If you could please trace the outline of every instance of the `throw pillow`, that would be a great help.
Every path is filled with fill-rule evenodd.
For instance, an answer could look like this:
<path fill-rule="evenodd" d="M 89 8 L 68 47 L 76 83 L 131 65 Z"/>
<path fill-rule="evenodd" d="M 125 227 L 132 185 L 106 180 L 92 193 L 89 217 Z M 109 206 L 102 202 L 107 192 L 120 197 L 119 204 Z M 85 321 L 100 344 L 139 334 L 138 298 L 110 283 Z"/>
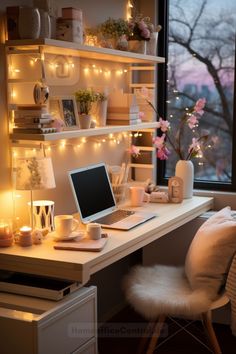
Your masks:
<path fill-rule="evenodd" d="M 231 210 L 229 206 L 212 215 L 198 230 L 190 246 L 186 257 L 185 266 L 185 272 L 192 288 L 193 289 L 197 289 L 202 288 L 206 289 L 213 298 L 217 296 L 225 282 L 232 258 L 236 250 L 236 222 L 231 215 Z"/>

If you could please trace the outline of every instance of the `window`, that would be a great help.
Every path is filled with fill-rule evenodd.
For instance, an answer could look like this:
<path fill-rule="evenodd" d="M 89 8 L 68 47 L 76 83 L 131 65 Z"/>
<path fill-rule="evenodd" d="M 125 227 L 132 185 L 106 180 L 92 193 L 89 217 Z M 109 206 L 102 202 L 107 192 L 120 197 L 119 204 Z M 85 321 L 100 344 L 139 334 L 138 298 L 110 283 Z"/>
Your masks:
<path fill-rule="evenodd" d="M 233 139 L 235 133 L 234 104 L 234 95 L 235 81 L 234 77 L 235 65 L 235 23 L 236 5 L 235 0 L 201 0 L 197 1 L 187 0 L 171 0 L 164 2 L 165 9 L 160 7 L 160 13 L 165 14 L 166 23 L 162 23 L 165 33 L 159 48 L 166 52 L 158 53 L 167 57 L 166 71 L 161 73 L 162 82 L 158 82 L 163 88 L 159 90 L 158 104 L 159 110 L 171 123 L 172 128 L 187 108 L 193 106 L 199 98 L 206 97 L 205 113 L 200 119 L 199 129 L 203 132 L 207 132 L 214 142 L 213 147 L 211 142 L 203 153 L 193 160 L 195 172 L 195 186 L 217 189 L 236 190 L 235 172 L 236 158 L 236 143 Z M 165 164 L 158 163 L 158 183 L 174 174 L 175 165 L 178 157 L 173 151 Z M 185 142 L 186 149 L 192 138 L 191 134 L 186 134 L 190 140 Z M 166 87 L 165 94 L 160 93 Z M 160 101 L 165 102 L 164 106 Z"/>

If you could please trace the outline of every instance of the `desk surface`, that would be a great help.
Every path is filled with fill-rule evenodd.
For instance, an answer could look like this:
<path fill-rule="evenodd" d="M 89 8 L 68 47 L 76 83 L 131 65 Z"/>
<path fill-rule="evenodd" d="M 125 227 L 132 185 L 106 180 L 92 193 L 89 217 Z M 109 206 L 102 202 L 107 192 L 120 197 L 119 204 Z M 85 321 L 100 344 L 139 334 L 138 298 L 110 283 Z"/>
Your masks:
<path fill-rule="evenodd" d="M 139 249 L 200 215 L 213 207 L 213 198 L 207 197 L 195 197 L 185 200 L 180 204 L 163 204 L 151 203 L 139 208 L 134 209 L 155 212 L 158 216 L 141 225 L 136 227 L 129 231 L 107 230 L 109 236 L 108 241 L 104 249 L 100 252 L 69 251 L 63 250 L 56 250 L 53 248 L 54 242 L 48 234 L 41 245 L 35 245 L 24 248 L 16 244 L 12 247 L 0 249 L 0 268 L 6 270 L 22 272 L 81 281 L 84 285 L 89 280 L 90 275 L 102 269 L 118 260 Z"/>

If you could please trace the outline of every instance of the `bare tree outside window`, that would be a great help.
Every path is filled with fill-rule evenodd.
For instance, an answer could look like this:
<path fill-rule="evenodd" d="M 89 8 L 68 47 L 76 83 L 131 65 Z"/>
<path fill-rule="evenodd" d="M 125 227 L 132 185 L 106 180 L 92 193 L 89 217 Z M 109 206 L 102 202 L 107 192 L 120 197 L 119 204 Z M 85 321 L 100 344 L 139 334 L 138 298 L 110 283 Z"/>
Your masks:
<path fill-rule="evenodd" d="M 208 132 L 214 139 L 214 146 L 207 149 L 202 158 L 194 160 L 195 174 L 195 180 L 230 182 L 232 177 L 232 155 L 233 121 L 235 52 L 236 4 L 235 0 L 200 0 L 196 1 L 188 0 L 169 0 L 169 44 L 168 67 L 168 81 L 167 118 L 173 127 L 177 123 L 186 107 L 192 107 L 199 98 L 205 97 L 207 102 L 205 109 L 205 113 L 201 118 L 201 128 Z M 166 163 L 166 177 L 173 175 L 177 157 L 173 152 Z M 191 140 L 191 134 L 187 134 Z"/>

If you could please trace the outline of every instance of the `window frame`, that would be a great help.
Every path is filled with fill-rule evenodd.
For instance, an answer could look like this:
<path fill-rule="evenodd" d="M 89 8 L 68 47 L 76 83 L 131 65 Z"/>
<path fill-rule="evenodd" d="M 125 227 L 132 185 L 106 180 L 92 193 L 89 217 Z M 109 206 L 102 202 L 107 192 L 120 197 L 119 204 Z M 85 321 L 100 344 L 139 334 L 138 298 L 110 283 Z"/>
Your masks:
<path fill-rule="evenodd" d="M 169 24 L 169 0 L 159 0 L 157 6 L 157 23 L 162 26 L 162 30 L 160 33 L 158 40 L 158 55 L 165 57 L 165 63 L 158 66 L 157 85 L 157 91 L 156 102 L 158 110 L 160 116 L 165 117 L 167 110 L 167 106 L 166 101 L 168 92 L 166 83 L 168 76 L 168 70 L 167 66 L 168 60 L 168 46 Z M 234 81 L 234 96 L 233 119 L 233 136 L 235 136 L 235 140 L 233 137 L 232 146 L 232 173 L 231 182 L 227 183 L 218 181 L 208 181 L 194 180 L 194 188 L 205 190 L 210 190 L 227 191 L 236 192 L 236 71 L 235 70 Z M 157 168 L 156 175 L 157 185 L 168 185 L 168 179 L 165 175 L 165 161 L 160 161 L 158 158 L 156 164 Z M 235 56 L 235 69 L 236 67 L 236 54 Z M 235 45 L 236 48 L 236 42 Z"/>

